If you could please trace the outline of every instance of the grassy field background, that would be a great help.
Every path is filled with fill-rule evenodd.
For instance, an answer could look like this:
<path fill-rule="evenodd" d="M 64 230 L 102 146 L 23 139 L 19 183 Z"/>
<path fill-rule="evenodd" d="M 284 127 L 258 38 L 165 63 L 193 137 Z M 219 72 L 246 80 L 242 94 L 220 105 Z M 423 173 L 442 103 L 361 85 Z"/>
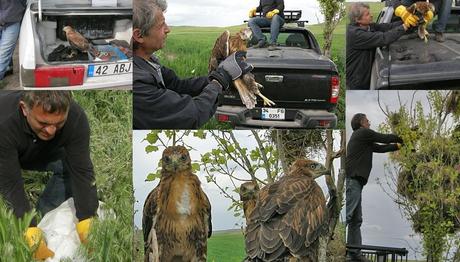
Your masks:
<path fill-rule="evenodd" d="M 202 76 L 207 74 L 208 62 L 211 50 L 217 37 L 225 30 L 232 32 L 237 32 L 247 25 L 237 25 L 229 27 L 202 27 L 180 26 L 172 26 L 165 47 L 156 53 L 160 58 L 163 65 L 173 69 L 180 77 Z M 344 120 L 345 116 L 345 39 L 346 25 L 348 22 L 347 17 L 344 17 L 339 24 L 334 32 L 333 41 L 331 52 L 332 59 L 338 67 L 341 81 L 341 88 L 339 102 L 336 112 L 339 120 L 337 128 L 343 129 L 345 126 Z M 307 25 L 306 28 L 312 32 L 321 46 L 323 46 L 323 24 Z M 204 126 L 205 129 L 224 128 L 230 128 L 226 125 L 222 125 L 213 119 Z M 383 5 L 382 3 L 369 3 L 372 12 L 376 18 L 379 11 Z"/>

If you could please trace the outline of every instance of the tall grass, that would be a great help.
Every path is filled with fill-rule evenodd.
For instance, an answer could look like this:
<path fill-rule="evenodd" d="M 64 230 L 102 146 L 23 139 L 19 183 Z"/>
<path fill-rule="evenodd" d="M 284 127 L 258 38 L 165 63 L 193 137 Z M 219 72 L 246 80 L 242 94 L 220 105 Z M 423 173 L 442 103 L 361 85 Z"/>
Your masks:
<path fill-rule="evenodd" d="M 86 110 L 91 128 L 91 156 L 94 166 L 98 191 L 98 197 L 104 202 L 107 209 L 112 210 L 115 215 L 104 220 L 95 221 L 92 227 L 88 243 L 85 248 L 88 252 L 86 257 L 90 261 L 131 261 L 133 254 L 133 204 L 132 167 L 132 149 L 131 145 L 132 133 L 132 96 L 130 91 L 87 91 L 83 92 L 74 92 L 75 100 Z"/>
<path fill-rule="evenodd" d="M 26 242 L 24 238 L 24 234 L 30 223 L 32 219 L 36 212 L 27 213 L 22 219 L 17 219 L 10 208 L 9 209 L 0 196 L 0 261 L 32 261 L 32 255 Z"/>
<path fill-rule="evenodd" d="M 95 220 L 90 232 L 88 244 L 81 251 L 88 261 L 132 261 L 133 255 L 133 205 L 132 164 L 131 134 L 132 124 L 132 95 L 130 91 L 73 91 L 74 98 L 82 107 L 88 116 L 91 132 L 90 143 L 91 157 L 94 167 L 99 199 L 104 202 L 107 209 L 111 210 L 114 215 L 104 220 Z M 24 240 L 24 233 L 36 213 L 28 214 L 22 219 L 17 219 L 5 205 L 0 202 L 0 261 L 13 261 L 17 262 L 32 261 L 31 253 Z M 35 206 L 38 195 L 42 192 L 50 174 L 41 172 L 23 172 L 26 190 L 31 201 L 31 206 Z"/>

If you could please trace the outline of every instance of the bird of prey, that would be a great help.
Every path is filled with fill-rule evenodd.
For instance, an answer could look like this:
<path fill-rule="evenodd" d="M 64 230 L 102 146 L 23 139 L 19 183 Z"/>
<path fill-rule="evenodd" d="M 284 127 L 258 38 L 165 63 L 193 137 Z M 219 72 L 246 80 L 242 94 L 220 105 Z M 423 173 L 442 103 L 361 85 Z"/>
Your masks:
<path fill-rule="evenodd" d="M 409 8 L 408 6 L 407 11 L 420 17 L 421 21 L 423 21 L 418 27 L 418 36 L 426 42 L 428 41 L 427 35 L 428 36 L 429 34 L 427 30 L 426 31 L 427 22 L 423 19 L 424 17 L 427 13 L 429 11 L 435 12 L 435 8 L 433 4 L 428 2 L 429 1 L 420 1 L 413 3 Z"/>
<path fill-rule="evenodd" d="M 248 40 L 252 37 L 252 32 L 250 28 L 244 28 L 237 33 L 232 35 L 228 30 L 225 31 L 218 37 L 212 50 L 208 68 L 208 73 L 216 69 L 221 61 L 222 61 L 231 54 L 237 51 L 246 51 L 247 49 L 246 45 Z M 260 96 L 263 100 L 264 105 L 271 106 L 276 104 L 262 94 L 259 89 L 264 87 L 262 85 L 256 82 L 253 74 L 249 72 L 241 76 L 237 79 L 233 81 L 234 86 L 235 86 L 244 105 L 250 109 L 254 108 L 257 101 L 257 96 Z"/>
<path fill-rule="evenodd" d="M 243 203 L 243 209 L 246 220 L 246 224 L 250 223 L 249 222 L 249 218 L 251 214 L 255 207 L 258 193 L 259 191 L 259 187 L 257 183 L 258 182 L 250 181 L 242 184 L 241 184 L 239 193 L 240 197 L 240 199 Z"/>
<path fill-rule="evenodd" d="M 65 26 L 63 29 L 66 35 L 67 40 L 69 43 L 71 47 L 75 48 L 80 51 L 86 53 L 88 52 L 95 57 L 99 56 L 99 51 L 82 35 L 76 31 L 70 26 Z"/>
<path fill-rule="evenodd" d="M 258 194 L 256 204 L 247 221 L 246 236 L 245 240 L 247 257 L 245 261 L 308 261 L 313 262 L 318 260 L 317 256 L 319 241 L 319 237 L 327 231 L 327 216 L 328 210 L 323 192 L 313 178 L 319 174 L 330 173 L 322 164 L 311 160 L 299 159 L 293 163 L 288 173 L 276 182 L 263 187 Z"/>
<path fill-rule="evenodd" d="M 206 261 L 207 251 L 207 240 L 211 235 L 212 231 L 211 218 L 211 206 L 206 194 L 202 191 L 198 177 L 192 173 L 190 156 L 188 150 L 182 146 L 170 146 L 163 151 L 161 162 L 162 170 L 159 184 L 148 196 L 144 204 L 143 215 L 143 227 L 145 258 L 145 262 L 192 261 Z"/>

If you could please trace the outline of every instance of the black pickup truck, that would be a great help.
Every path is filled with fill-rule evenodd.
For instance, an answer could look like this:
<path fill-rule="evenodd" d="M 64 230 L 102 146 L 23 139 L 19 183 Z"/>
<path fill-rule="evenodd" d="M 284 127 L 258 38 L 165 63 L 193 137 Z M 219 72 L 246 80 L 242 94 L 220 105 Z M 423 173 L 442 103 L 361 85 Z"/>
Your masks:
<path fill-rule="evenodd" d="M 444 35 L 446 40 L 442 43 L 435 41 L 433 32 L 430 24 L 427 29 L 430 34 L 427 44 L 417 36 L 415 32 L 407 34 L 388 46 L 377 48 L 371 76 L 371 89 L 453 89 L 460 88 L 460 6 L 453 6 L 451 12 Z M 393 15 L 395 9 L 391 6 L 385 6 L 377 18 L 377 23 L 387 23 L 395 19 Z"/>
<path fill-rule="evenodd" d="M 257 41 L 250 41 L 246 61 L 254 66 L 253 74 L 255 75 L 256 81 L 265 87 L 260 92 L 277 104 L 271 107 L 264 107 L 262 100 L 258 98 L 256 108 L 248 109 L 242 104 L 237 91 L 233 87 L 219 97 L 219 106 L 215 116 L 218 121 L 231 123 L 232 126 L 239 128 L 250 128 L 255 127 L 268 128 L 334 128 L 337 123 L 337 118 L 334 112 L 337 104 L 340 86 L 338 73 L 336 65 L 328 58 L 322 55 L 320 48 L 313 34 L 305 28 L 298 25 L 294 26 L 286 26 L 287 23 L 299 21 L 300 16 L 299 11 L 285 11 L 286 24 L 281 29 L 278 39 L 280 50 L 270 51 L 266 48 L 255 48 L 250 45 Z M 269 40 L 270 28 L 262 28 L 263 32 Z"/>

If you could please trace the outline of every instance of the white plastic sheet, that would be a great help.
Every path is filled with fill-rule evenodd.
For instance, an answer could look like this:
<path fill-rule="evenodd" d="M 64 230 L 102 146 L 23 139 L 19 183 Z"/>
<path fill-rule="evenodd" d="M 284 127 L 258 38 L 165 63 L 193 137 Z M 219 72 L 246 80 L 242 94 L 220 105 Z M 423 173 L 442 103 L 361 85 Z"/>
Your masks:
<path fill-rule="evenodd" d="M 46 262 L 59 262 L 60 259 L 69 258 L 73 261 L 78 262 L 84 262 L 85 260 L 77 254 L 78 247 L 80 246 L 80 241 L 76 229 L 76 225 L 78 221 L 76 214 L 73 198 L 70 198 L 59 206 L 59 207 L 49 212 L 43 217 L 38 226 L 44 233 L 47 243 L 48 248 L 52 250 L 55 254 L 55 256 L 46 260 Z M 99 207 L 98 212 L 99 217 L 103 217 L 101 210 Z M 99 201 L 99 205 L 100 207 L 104 204 Z"/>

